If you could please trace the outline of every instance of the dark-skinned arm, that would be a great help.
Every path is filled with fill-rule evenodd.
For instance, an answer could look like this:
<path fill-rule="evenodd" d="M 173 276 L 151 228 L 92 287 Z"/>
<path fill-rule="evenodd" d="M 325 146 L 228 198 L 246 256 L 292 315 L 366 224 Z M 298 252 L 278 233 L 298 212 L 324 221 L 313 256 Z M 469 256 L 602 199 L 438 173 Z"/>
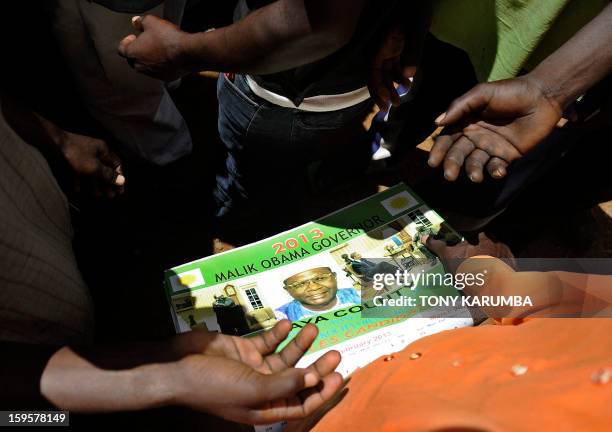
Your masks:
<path fill-rule="evenodd" d="M 505 177 L 508 165 L 536 146 L 551 133 L 561 118 L 564 109 L 578 97 L 611 72 L 612 64 L 612 5 L 609 5 L 596 17 L 556 51 L 538 65 L 532 72 L 516 78 L 480 84 L 453 102 L 445 113 L 436 120 L 437 124 L 446 128 L 436 140 L 429 159 L 429 165 L 436 167 L 443 163 L 445 177 L 452 181 L 458 177 L 461 167 L 465 165 L 466 172 L 473 182 L 483 181 L 483 167 L 494 178 Z"/>
<path fill-rule="evenodd" d="M 44 406 L 44 402 L 57 408 L 82 413 L 144 410 L 169 405 L 186 407 L 242 423 L 259 424 L 301 418 L 313 412 L 334 396 L 343 384 L 342 377 L 334 371 L 340 361 L 339 352 L 331 351 L 321 356 L 308 368 L 296 368 L 295 364 L 302 358 L 318 334 L 316 326 L 308 325 L 279 353 L 275 352 L 280 343 L 287 338 L 292 326 L 288 321 L 281 321 L 270 331 L 250 339 L 226 336 L 212 332 L 196 331 L 159 343 L 144 343 L 110 347 L 76 348 L 66 346 L 58 348 L 6 343 L 10 353 L 0 359 L 0 387 L 18 389 L 0 394 L 0 404 L 17 409 L 27 409 Z"/>
<path fill-rule="evenodd" d="M 11 127 L 25 142 L 42 150 L 52 149 L 60 153 L 77 176 L 82 180 L 88 180 L 92 182 L 96 195 L 104 195 L 111 198 L 124 192 L 125 179 L 120 158 L 112 151 L 104 140 L 67 131 L 59 127 L 51 121 L 23 105 L 15 97 L 3 92 L 0 95 L 0 105 L 4 116 Z"/>
<path fill-rule="evenodd" d="M 554 53 L 540 63 L 529 75 L 540 83 L 546 96 L 556 102 L 562 110 L 566 107 L 612 71 L 612 53 L 610 49 L 612 42 L 612 3 Z"/>
<path fill-rule="evenodd" d="M 229 26 L 207 32 L 191 34 L 183 32 L 173 24 L 153 16 L 135 17 L 133 21 L 135 29 L 141 32 L 138 36 L 130 35 L 123 39 L 119 46 L 119 53 L 130 60 L 136 70 L 151 76 L 169 81 L 189 73 L 205 70 L 260 74 L 267 74 L 285 70 L 313 62 L 329 55 L 344 46 L 351 39 L 366 0 L 279 0 L 253 12 L 241 20 Z"/>

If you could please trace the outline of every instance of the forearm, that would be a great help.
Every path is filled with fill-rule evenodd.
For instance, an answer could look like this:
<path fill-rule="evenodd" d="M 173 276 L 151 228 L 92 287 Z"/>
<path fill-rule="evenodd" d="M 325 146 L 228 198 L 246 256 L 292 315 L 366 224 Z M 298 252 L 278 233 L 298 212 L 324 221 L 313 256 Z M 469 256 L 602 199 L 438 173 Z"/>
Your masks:
<path fill-rule="evenodd" d="M 3 353 L 0 364 L 0 409 L 47 409 L 51 406 L 78 412 L 101 412 L 145 409 L 168 404 L 173 402 L 175 376 L 179 368 L 174 365 L 184 356 L 172 350 L 172 345 L 167 343 L 143 343 L 87 349 L 79 349 L 7 342 L 0 342 L 0 348 Z"/>
<path fill-rule="evenodd" d="M 217 389 L 236 390 L 231 379 L 244 380 L 246 375 L 258 380 L 259 375 L 240 361 L 236 346 L 230 347 L 238 357 L 225 358 L 226 352 L 223 341 L 232 338 L 224 337 L 219 340 L 219 335 L 201 331 L 196 331 L 161 342 L 145 342 L 120 345 L 85 347 L 57 347 L 0 342 L 0 349 L 4 353 L 0 358 L 0 389 L 11 389 L 0 393 L 0 409 L 26 410 L 55 408 L 83 413 L 101 413 L 143 410 L 172 405 L 190 407 L 203 411 L 211 412 L 218 408 L 219 392 L 210 389 L 207 385 L 211 380 L 216 381 Z M 248 394 L 250 382 L 246 382 L 245 392 L 237 394 Z M 224 368 L 235 373 L 223 374 Z M 202 351 L 212 355 L 201 355 Z"/>
<path fill-rule="evenodd" d="M 147 363 L 132 368 L 120 369 L 112 369 L 103 367 L 96 361 L 80 355 L 69 347 L 64 347 L 56 352 L 50 359 L 40 379 L 40 391 L 45 398 L 58 408 L 78 412 L 105 412 L 141 410 L 155 408 L 173 403 L 175 392 L 172 377 L 174 363 Z"/>
<path fill-rule="evenodd" d="M 36 122 L 41 128 L 44 132 L 49 141 L 57 148 L 61 150 L 66 140 L 67 132 L 60 128 L 52 122 L 39 114 L 32 111 L 32 121 Z"/>
<path fill-rule="evenodd" d="M 2 107 L 3 113 L 11 127 L 27 142 L 37 146 L 44 145 L 50 145 L 55 148 L 61 148 L 61 144 L 64 138 L 65 132 L 50 121 L 23 106 L 13 98 L 6 94 L 2 94 Z"/>
<path fill-rule="evenodd" d="M 365 0 L 342 0 L 330 2 L 326 0 L 279 0 L 250 14 L 242 20 L 230 26 L 204 33 L 185 35 L 183 57 L 192 70 L 209 70 L 264 74 L 282 71 L 318 60 L 332 53 L 346 44 L 352 35 Z"/>
<path fill-rule="evenodd" d="M 529 75 L 537 80 L 543 88 L 546 94 L 558 104 L 563 109 L 596 83 L 609 74 L 612 69 L 612 18 L 612 5 L 608 5 L 604 10 L 561 47 L 538 65 Z"/>

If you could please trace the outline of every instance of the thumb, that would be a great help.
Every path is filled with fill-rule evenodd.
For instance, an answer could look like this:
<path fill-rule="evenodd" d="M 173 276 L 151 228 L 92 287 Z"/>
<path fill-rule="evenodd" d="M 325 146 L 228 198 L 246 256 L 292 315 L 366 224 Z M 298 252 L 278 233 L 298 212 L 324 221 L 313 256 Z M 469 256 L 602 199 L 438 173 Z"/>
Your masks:
<path fill-rule="evenodd" d="M 119 45 L 117 50 L 119 55 L 125 58 L 128 58 L 128 52 L 127 52 L 129 45 L 137 39 L 137 36 L 133 35 L 129 35 L 122 39 Z"/>
<path fill-rule="evenodd" d="M 110 185 L 123 186 L 125 183 L 125 178 L 122 171 L 121 162 L 120 158 L 115 153 L 111 151 L 106 143 L 101 140 L 97 140 L 96 142 L 98 146 L 97 155 L 99 160 L 98 177 Z"/>
<path fill-rule="evenodd" d="M 399 80 L 402 85 L 407 88 L 411 88 L 412 86 L 418 71 L 418 66 L 412 65 L 403 65 L 400 69 Z"/>
<path fill-rule="evenodd" d="M 144 31 L 143 20 L 144 19 L 140 16 L 133 16 L 131 22 L 132 22 L 132 26 L 135 30 L 140 31 Z"/>
<path fill-rule="evenodd" d="M 269 375 L 262 375 L 262 381 L 261 386 L 264 391 L 262 392 L 268 400 L 273 400 L 293 397 L 298 393 L 308 388 L 313 387 L 318 384 L 320 380 L 318 374 L 310 370 L 294 368 L 290 368 L 280 372 Z"/>
<path fill-rule="evenodd" d="M 491 97 L 491 91 L 489 86 L 481 84 L 479 84 L 452 102 L 446 112 L 440 115 L 435 121 L 438 126 L 447 126 L 456 123 L 463 118 L 474 112 L 479 112 L 487 106 Z"/>
<path fill-rule="evenodd" d="M 418 67 L 416 66 L 412 66 L 406 65 L 402 67 L 402 77 L 407 80 L 408 80 L 416 75 Z"/>
<path fill-rule="evenodd" d="M 97 169 L 95 175 L 95 176 L 105 183 L 109 185 L 114 185 L 121 186 L 125 183 L 125 179 L 123 175 L 118 174 L 115 170 L 104 164 L 99 161 L 97 165 Z"/>

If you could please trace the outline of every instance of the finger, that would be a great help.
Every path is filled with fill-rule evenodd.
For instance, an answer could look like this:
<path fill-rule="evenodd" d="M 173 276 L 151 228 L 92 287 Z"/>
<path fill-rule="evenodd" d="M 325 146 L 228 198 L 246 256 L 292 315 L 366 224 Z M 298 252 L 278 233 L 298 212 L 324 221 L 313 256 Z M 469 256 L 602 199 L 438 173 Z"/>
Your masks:
<path fill-rule="evenodd" d="M 267 375 L 261 374 L 258 375 L 255 398 L 259 400 L 254 400 L 253 405 L 284 398 L 292 398 L 305 389 L 316 386 L 321 380 L 314 372 L 296 368 L 290 368 L 276 373 Z"/>
<path fill-rule="evenodd" d="M 106 165 L 110 167 L 114 170 L 114 180 L 113 185 L 121 187 L 125 185 L 125 178 L 123 174 L 123 170 L 121 164 L 121 159 L 113 152 L 109 150 L 107 144 L 103 142 L 98 152 L 98 156 L 101 162 Z"/>
<path fill-rule="evenodd" d="M 455 133 L 444 133 L 435 138 L 433 147 L 432 148 L 428 160 L 428 165 L 432 167 L 436 167 L 440 165 L 447 153 L 450 148 L 457 139 L 461 136 L 461 132 Z"/>
<path fill-rule="evenodd" d="M 483 171 L 487 163 L 490 158 L 489 154 L 482 150 L 477 148 L 468 156 L 465 162 L 465 169 L 468 176 L 472 182 L 478 183 L 482 182 L 484 178 Z"/>
<path fill-rule="evenodd" d="M 399 68 L 399 59 L 392 61 L 386 61 L 383 66 L 384 76 L 384 83 L 390 97 L 390 101 L 392 105 L 396 107 L 400 105 L 400 98 L 397 91 L 393 81 L 393 72 L 395 67 Z"/>
<path fill-rule="evenodd" d="M 448 247 L 444 241 L 434 239 L 433 236 L 428 236 L 425 245 L 430 250 L 439 257 L 444 257 L 446 253 Z"/>
<path fill-rule="evenodd" d="M 141 23 L 142 31 L 146 31 L 148 29 L 147 28 L 160 22 L 168 22 L 154 15 L 146 15 L 142 17 L 141 18 Z"/>
<path fill-rule="evenodd" d="M 123 169 L 121 164 L 114 169 L 117 175 L 117 176 L 115 180 L 115 188 L 116 192 L 120 195 L 124 193 L 125 189 L 125 177 L 123 173 Z"/>
<path fill-rule="evenodd" d="M 401 104 L 401 102 L 400 97 L 396 88 L 391 80 L 389 80 L 387 84 L 387 89 L 389 96 L 389 100 L 388 102 L 390 102 L 392 106 L 397 107 Z M 387 107 L 388 109 L 388 104 L 387 102 Z"/>
<path fill-rule="evenodd" d="M 478 240 L 479 244 L 481 244 L 485 242 L 492 242 L 492 240 L 488 237 L 484 231 L 483 232 L 479 232 L 478 236 Z"/>
<path fill-rule="evenodd" d="M 117 171 L 118 174 L 123 174 L 123 170 L 121 167 L 121 160 L 117 154 L 111 151 L 107 147 L 99 151 L 98 156 L 103 163 L 108 166 Z"/>
<path fill-rule="evenodd" d="M 403 66 L 401 75 L 403 80 L 402 82 L 405 86 L 409 86 L 410 85 L 412 81 L 410 80 L 413 79 L 416 75 L 418 70 L 417 66 Z"/>
<path fill-rule="evenodd" d="M 441 262 L 446 272 L 452 273 L 454 274 L 465 256 L 464 252 L 469 245 L 465 240 L 453 246 L 448 245 L 443 241 L 434 239 L 429 235 L 426 245 L 429 249 L 437 255 Z"/>
<path fill-rule="evenodd" d="M 369 87 L 370 94 L 373 99 L 378 107 L 382 110 L 386 110 L 388 107 L 389 96 L 387 91 L 382 82 L 382 69 L 377 68 L 372 70 L 371 78 Z"/>
<path fill-rule="evenodd" d="M 390 94 L 388 90 L 385 86 L 381 84 L 381 85 L 377 90 L 377 98 L 375 98 L 376 103 L 379 109 L 383 111 L 386 111 L 389 107 L 390 100 L 391 98 Z"/>
<path fill-rule="evenodd" d="M 318 330 L 316 326 L 312 324 L 307 324 L 289 343 L 279 354 L 285 366 L 290 367 L 294 366 L 303 356 L 310 347 L 318 335 Z"/>
<path fill-rule="evenodd" d="M 401 66 L 400 64 L 398 72 L 396 75 L 396 81 L 400 84 L 407 89 L 411 88 L 413 84 L 413 79 L 417 72 L 417 66 Z"/>
<path fill-rule="evenodd" d="M 324 377 L 317 388 L 306 390 L 303 395 L 303 407 L 304 415 L 308 415 L 316 411 L 328 401 L 332 399 L 344 385 L 345 382 L 341 374 L 334 372 Z"/>
<path fill-rule="evenodd" d="M 444 126 L 454 124 L 471 113 L 479 111 L 486 107 L 492 96 L 492 87 L 485 84 L 479 84 L 452 102 L 446 112 L 436 119 L 437 126 Z"/>
<path fill-rule="evenodd" d="M 113 152 L 109 150 L 105 142 L 99 149 L 98 156 L 103 163 L 107 165 L 116 170 L 121 167 L 121 159 Z M 122 172 L 117 172 L 120 173 Z"/>
<path fill-rule="evenodd" d="M 122 172 L 121 165 L 121 161 L 117 155 L 110 150 L 105 142 L 101 140 L 97 140 L 97 157 L 99 162 L 98 173 L 98 177 L 108 184 L 121 187 L 125 185 L 125 177 L 120 173 Z"/>
<path fill-rule="evenodd" d="M 488 240 L 494 244 L 496 248 L 494 256 L 500 258 L 504 259 L 504 262 L 514 268 L 516 265 L 515 258 L 509 246 L 501 242 L 497 242 L 492 240 L 487 237 Z"/>
<path fill-rule="evenodd" d="M 521 153 L 504 137 L 496 132 L 477 125 L 471 125 L 464 129 L 464 135 L 470 139 L 474 144 L 475 146 L 489 154 L 490 157 L 495 156 L 510 162 L 521 157 Z"/>
<path fill-rule="evenodd" d="M 115 170 L 104 164 L 98 162 L 96 171 L 94 174 L 95 177 L 101 180 L 108 185 L 113 185 L 117 184 L 119 177 Z M 126 180 L 121 175 L 122 179 L 118 181 L 123 184 Z"/>
<path fill-rule="evenodd" d="M 254 345 L 257 351 L 262 355 L 274 353 L 279 344 L 286 339 L 290 332 L 292 327 L 290 320 L 281 320 L 271 329 L 260 335 L 249 339 Z"/>
<path fill-rule="evenodd" d="M 269 423 L 273 423 L 282 420 L 294 420 L 306 417 L 319 409 L 336 395 L 346 383 L 339 373 L 333 373 L 323 378 L 317 387 L 305 390 L 300 393 L 299 397 L 295 397 L 288 401 L 275 404 L 251 411 L 250 415 L 252 422 L 256 424 Z"/>
<path fill-rule="evenodd" d="M 326 353 L 318 358 L 314 363 L 307 368 L 307 370 L 315 372 L 320 378 L 322 378 L 335 371 L 341 361 L 341 354 L 335 350 L 331 350 Z"/>
<path fill-rule="evenodd" d="M 494 250 L 490 245 L 495 243 L 483 232 L 479 232 L 477 238 L 477 244 L 471 244 L 471 242 L 467 248 L 466 256 L 471 257 L 482 255 L 488 255 L 495 256 L 493 250 Z"/>
<path fill-rule="evenodd" d="M 137 38 L 137 36 L 133 35 L 129 35 L 124 38 L 123 38 L 119 44 L 118 49 L 118 54 L 123 57 L 125 58 L 129 58 L 128 53 L 128 49 L 131 43 L 133 43 Z"/>
<path fill-rule="evenodd" d="M 125 184 L 125 178 L 123 175 L 119 174 L 115 171 L 115 179 L 113 183 L 116 187 L 117 186 L 121 193 L 123 192 Z"/>
<path fill-rule="evenodd" d="M 465 159 L 475 148 L 474 144 L 466 137 L 462 135 L 452 146 L 447 153 L 444 160 L 444 176 L 447 180 L 452 181 L 456 180 L 464 163 Z"/>
<path fill-rule="evenodd" d="M 299 404 L 295 404 L 288 405 L 284 416 L 289 420 L 293 420 L 305 417 L 315 412 L 328 402 L 333 399 L 336 394 L 341 390 L 345 383 L 345 381 L 339 373 L 333 373 L 323 378 L 317 387 L 303 391 L 300 395 Z"/>
<path fill-rule="evenodd" d="M 140 31 L 144 31 L 142 20 L 142 17 L 140 16 L 133 16 L 131 20 L 132 26 L 135 30 Z"/>
<path fill-rule="evenodd" d="M 491 176 L 495 179 L 500 179 L 504 177 L 507 173 L 507 169 L 508 163 L 503 159 L 496 157 L 492 157 L 486 166 L 487 170 Z"/>
<path fill-rule="evenodd" d="M 293 380 L 294 388 L 287 382 L 285 390 L 278 389 L 277 397 L 270 397 L 269 401 L 281 397 L 285 397 L 290 398 L 307 389 L 311 389 L 312 393 L 305 395 L 301 398 L 295 398 L 294 405 L 301 408 L 297 411 L 303 411 L 305 401 L 308 395 L 313 394 L 320 393 L 325 384 L 324 383 L 330 375 L 334 375 L 334 371 L 342 359 L 339 352 L 335 351 L 329 351 L 323 355 L 314 363 L 306 369 L 301 369 L 289 368 L 284 371 L 299 371 L 298 373 L 294 372 L 288 376 Z M 319 398 L 323 397 L 322 403 L 327 395 L 331 391 L 332 396 L 335 391 L 334 389 L 327 389 L 323 396 L 319 395 Z M 299 380 L 300 373 L 303 377 L 303 382 Z M 281 394 L 282 390 L 289 392 L 285 394 Z M 278 372 L 272 376 L 281 374 L 284 372 Z M 303 384 L 303 388 L 298 387 Z M 288 408 L 288 405 L 282 408 Z M 291 394 L 292 390 L 295 393 Z"/>

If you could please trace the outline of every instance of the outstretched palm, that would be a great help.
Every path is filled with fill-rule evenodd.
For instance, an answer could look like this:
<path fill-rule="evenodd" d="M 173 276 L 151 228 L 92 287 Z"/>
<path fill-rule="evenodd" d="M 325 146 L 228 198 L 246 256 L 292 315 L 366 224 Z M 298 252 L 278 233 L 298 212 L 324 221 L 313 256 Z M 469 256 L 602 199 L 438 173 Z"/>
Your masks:
<path fill-rule="evenodd" d="M 296 369 L 295 365 L 304 355 L 318 334 L 317 328 L 313 325 L 308 325 L 302 329 L 294 339 L 278 353 L 276 351 L 281 342 L 285 340 L 291 329 L 291 323 L 284 319 L 269 331 L 251 338 L 243 338 L 199 331 L 186 334 L 182 343 L 189 344 L 192 353 L 196 350 L 200 353 L 187 362 L 198 371 L 194 373 L 210 387 L 220 387 L 222 391 L 213 403 L 216 405 L 215 412 L 229 419 L 251 423 L 267 423 L 281 420 L 301 418 L 313 412 L 334 396 L 343 384 L 342 376 L 334 372 L 340 361 L 340 354 L 333 350 L 320 357 L 310 366 L 304 369 Z"/>

